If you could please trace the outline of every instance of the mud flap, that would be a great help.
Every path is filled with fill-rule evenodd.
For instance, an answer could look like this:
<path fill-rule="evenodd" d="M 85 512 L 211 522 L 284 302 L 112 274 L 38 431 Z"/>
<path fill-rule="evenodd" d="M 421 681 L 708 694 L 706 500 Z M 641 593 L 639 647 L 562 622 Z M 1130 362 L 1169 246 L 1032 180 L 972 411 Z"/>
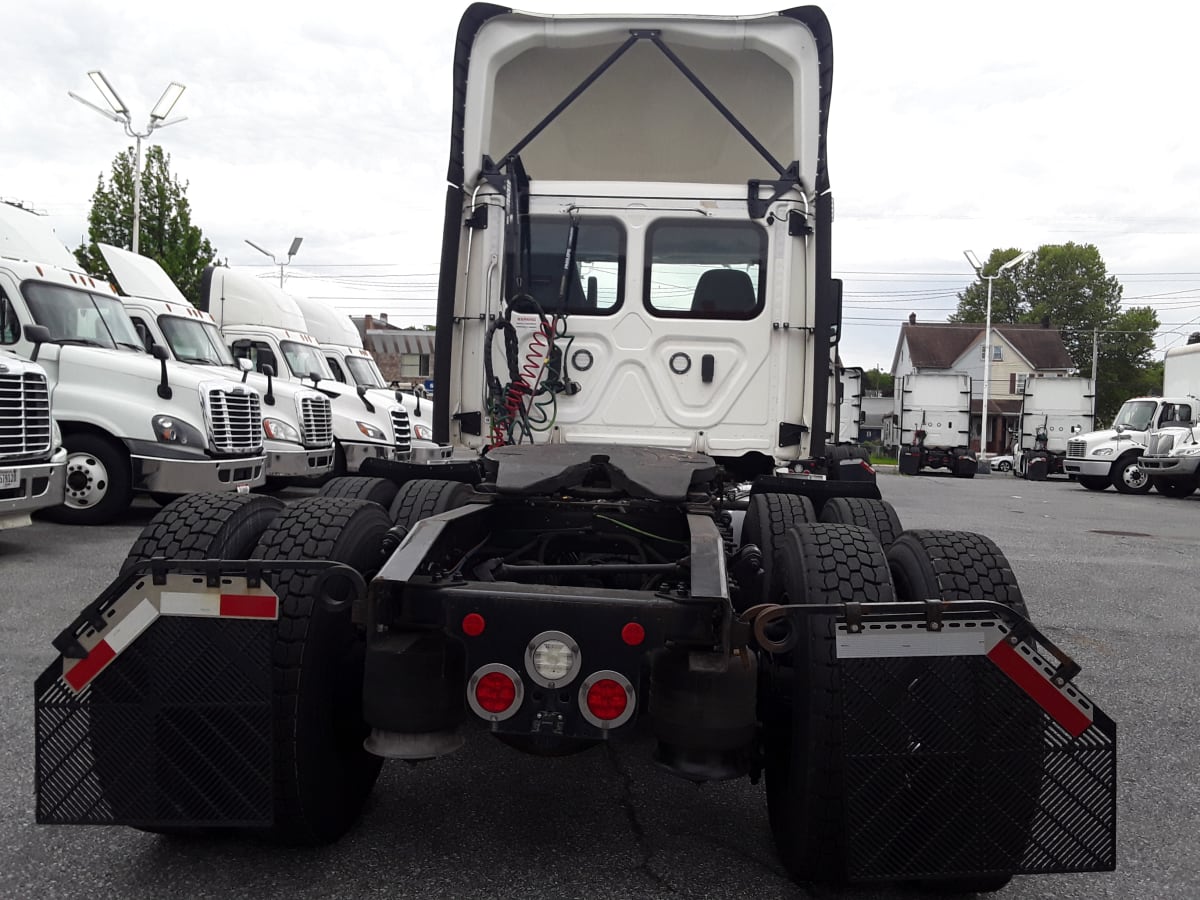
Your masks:
<path fill-rule="evenodd" d="M 1116 851 L 1116 732 L 1114 723 L 1069 681 L 1075 667 L 1042 654 L 1032 637 L 1017 638 L 1019 627 L 995 614 L 930 624 L 924 621 L 867 621 L 837 626 L 838 663 L 842 674 L 842 738 L 845 785 L 846 875 L 850 880 L 901 880 L 1114 870 Z"/>
<path fill-rule="evenodd" d="M 151 828 L 271 825 L 273 818 L 272 652 L 278 605 L 275 593 L 256 579 L 237 576 L 206 577 L 173 574 L 157 577 L 130 575 L 122 576 L 54 642 L 62 654 L 38 678 L 35 689 L 36 821 L 49 824 L 122 824 Z"/>

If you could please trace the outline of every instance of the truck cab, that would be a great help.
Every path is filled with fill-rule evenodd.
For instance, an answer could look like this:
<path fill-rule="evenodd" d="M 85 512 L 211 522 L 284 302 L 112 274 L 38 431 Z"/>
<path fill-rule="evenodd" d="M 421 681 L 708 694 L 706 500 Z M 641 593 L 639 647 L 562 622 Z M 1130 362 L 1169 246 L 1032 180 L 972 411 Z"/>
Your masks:
<path fill-rule="evenodd" d="M 387 389 L 387 383 L 374 358 L 365 348 L 362 337 L 350 317 L 316 300 L 295 296 L 294 300 L 304 316 L 309 334 L 315 338 L 335 379 L 339 382 L 354 388 L 366 388 L 371 401 L 384 404 L 399 403 L 407 410 L 412 432 L 412 449 L 415 456 L 436 451 L 438 445 L 433 442 L 432 415 L 432 404 L 413 395 Z"/>
<path fill-rule="evenodd" d="M 1079 377 L 1051 378 L 1040 377 L 1027 379 L 1022 399 L 1019 433 L 1014 434 L 1013 450 L 1013 475 L 1035 480 L 1051 475 L 1066 474 L 1064 467 L 1071 439 L 1090 431 L 1094 426 L 1092 407 L 1095 392 L 1093 380 Z"/>
<path fill-rule="evenodd" d="M 249 360 L 254 370 L 261 372 L 269 365 L 278 380 L 311 386 L 331 399 L 335 453 L 333 475 L 355 473 L 367 459 L 406 460 L 411 456 L 411 428 L 406 410 L 390 396 L 385 402 L 372 401 L 366 390 L 339 383 L 334 377 L 316 339 L 308 333 L 306 320 L 292 297 L 276 287 L 249 275 L 223 267 L 210 267 L 203 273 L 200 308 L 213 316 L 234 358 Z"/>
<path fill-rule="evenodd" d="M 898 469 L 903 474 L 916 474 L 924 468 L 942 468 L 950 470 L 956 477 L 973 478 L 977 468 L 977 458 L 969 446 L 970 401 L 972 387 L 970 374 L 948 372 L 907 373 L 895 381 L 893 412 L 888 420 L 888 437 L 898 448 Z"/>
<path fill-rule="evenodd" d="M 122 301 L 141 337 L 150 345 L 164 346 L 176 362 L 206 368 L 233 381 L 250 384 L 261 394 L 264 404 L 263 430 L 268 482 L 323 476 L 333 468 L 334 458 L 331 405 L 329 399 L 318 391 L 258 373 L 250 373 L 234 360 L 210 315 L 193 307 L 154 260 L 102 243 L 98 246 L 123 292 Z"/>
<path fill-rule="evenodd" d="M 1159 425 L 1146 436 L 1146 449 L 1140 460 L 1140 466 L 1158 493 L 1177 498 L 1190 496 L 1200 485 L 1200 440 L 1196 428 L 1200 413 L 1200 334 L 1193 334 L 1186 345 L 1169 349 L 1164 358 L 1164 391 L 1187 398 L 1176 402 L 1169 415 L 1159 416 Z"/>
<path fill-rule="evenodd" d="M 67 456 L 59 429 L 52 416 L 49 387 L 45 371 L 37 364 L 0 349 L 0 531 L 29 524 L 31 513 L 39 509 L 58 506 L 63 502 Z M 0 302 L 0 342 L 6 343 L 15 338 L 16 321 L 7 321 L 7 307 Z"/>
<path fill-rule="evenodd" d="M 124 513 L 136 492 L 180 494 L 198 491 L 248 490 L 265 482 L 265 456 L 262 448 L 261 397 L 252 387 L 169 361 L 164 350 L 159 358 L 147 353 L 113 286 L 86 274 L 41 218 L 15 207 L 0 203 L 0 303 L 9 326 L 5 347 L 24 359 L 35 359 L 45 371 L 55 415 L 68 453 L 64 504 L 47 511 L 52 518 L 72 524 L 104 524 Z M 25 325 L 40 325 L 49 331 L 48 343 L 30 341 Z"/>
<path fill-rule="evenodd" d="M 1110 428 L 1083 434 L 1069 440 L 1062 469 L 1087 489 L 1100 491 L 1112 486 L 1121 493 L 1140 494 L 1149 492 L 1153 486 L 1146 469 L 1141 464 L 1149 434 L 1170 424 L 1190 421 L 1199 407 L 1197 399 L 1184 396 L 1133 397 L 1123 403 Z"/>

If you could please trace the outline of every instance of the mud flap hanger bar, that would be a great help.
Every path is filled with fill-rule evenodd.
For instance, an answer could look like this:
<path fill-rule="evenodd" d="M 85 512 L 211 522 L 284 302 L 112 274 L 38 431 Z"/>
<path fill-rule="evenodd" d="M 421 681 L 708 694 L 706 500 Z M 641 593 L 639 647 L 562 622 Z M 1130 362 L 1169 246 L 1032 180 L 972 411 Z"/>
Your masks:
<path fill-rule="evenodd" d="M 485 155 L 480 176 L 499 192 L 505 192 L 505 181 L 502 171 L 547 127 L 631 48 L 640 41 L 648 41 L 654 44 L 728 122 L 774 169 L 777 179 L 749 179 L 747 201 L 750 218 L 764 218 L 771 204 L 794 188 L 798 188 L 803 195 L 807 193 L 799 172 L 799 161 L 794 161 L 786 166 L 776 159 L 770 152 L 734 114 L 662 40 L 661 31 L 654 29 L 633 29 L 626 40 L 497 162 Z M 763 184 L 773 189 L 772 197 L 763 201 L 758 194 Z"/>
<path fill-rule="evenodd" d="M 855 634 L 863 631 L 865 621 L 910 621 L 923 618 L 927 631 L 942 632 L 946 613 L 958 618 L 965 614 L 991 613 L 1006 623 L 1015 637 L 1023 641 L 1032 639 L 1054 657 L 1058 664 L 1053 676 L 1055 683 L 1064 686 L 1079 674 L 1081 667 L 1064 651 L 1059 648 L 1028 620 L 1004 604 L 993 601 L 946 601 L 930 599 L 913 602 L 869 603 L 853 602 L 830 604 L 762 604 L 743 611 L 742 618 L 751 625 L 759 645 L 773 654 L 788 652 L 793 645 L 792 634 L 780 642 L 767 636 L 766 627 L 773 622 L 792 619 L 796 615 L 832 615 L 846 624 L 847 632 Z"/>
<path fill-rule="evenodd" d="M 366 595 L 366 584 L 360 573 L 345 564 L 329 561 L 307 560 L 203 560 L 175 561 L 160 557 L 138 562 L 124 571 L 57 636 L 51 641 L 56 650 L 67 659 L 84 659 L 88 654 L 77 638 L 89 629 L 101 633 L 109 624 L 105 613 L 135 582 L 149 574 L 155 585 L 165 585 L 167 573 L 203 576 L 207 588 L 218 588 L 224 576 L 244 577 L 249 588 L 260 587 L 264 574 L 283 572 L 316 572 L 317 578 L 311 592 L 324 601 L 331 611 L 338 612 L 349 609 L 352 603 L 362 601 Z M 351 588 L 352 598 L 336 602 L 326 590 L 330 582 L 341 580 Z"/>

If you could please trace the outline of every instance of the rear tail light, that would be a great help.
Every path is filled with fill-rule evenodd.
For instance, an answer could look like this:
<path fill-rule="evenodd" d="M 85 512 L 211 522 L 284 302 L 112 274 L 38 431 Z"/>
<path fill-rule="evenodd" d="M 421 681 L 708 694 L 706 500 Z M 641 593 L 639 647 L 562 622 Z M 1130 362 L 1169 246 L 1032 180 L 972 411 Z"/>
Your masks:
<path fill-rule="evenodd" d="M 480 667 L 470 678 L 467 688 L 468 703 L 477 715 L 486 720 L 494 722 L 502 721 L 514 715 L 520 707 L 523 699 L 524 690 L 522 680 L 516 671 L 506 665 L 495 663 Z"/>
<path fill-rule="evenodd" d="M 606 730 L 618 727 L 626 723 L 633 715 L 636 705 L 636 695 L 632 683 L 621 673 L 610 670 L 602 670 L 591 674 L 581 684 L 579 695 L 580 710 L 584 718 L 595 727 Z"/>

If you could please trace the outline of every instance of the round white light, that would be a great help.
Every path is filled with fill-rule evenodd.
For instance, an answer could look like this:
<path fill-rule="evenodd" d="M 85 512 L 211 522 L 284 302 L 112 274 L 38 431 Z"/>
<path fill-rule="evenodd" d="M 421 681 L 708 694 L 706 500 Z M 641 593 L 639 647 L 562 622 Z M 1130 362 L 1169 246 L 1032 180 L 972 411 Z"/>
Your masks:
<path fill-rule="evenodd" d="M 534 647 L 532 655 L 532 662 L 535 672 L 548 682 L 559 682 L 570 673 L 575 663 L 575 651 L 561 640 L 549 639 L 541 642 Z"/>

